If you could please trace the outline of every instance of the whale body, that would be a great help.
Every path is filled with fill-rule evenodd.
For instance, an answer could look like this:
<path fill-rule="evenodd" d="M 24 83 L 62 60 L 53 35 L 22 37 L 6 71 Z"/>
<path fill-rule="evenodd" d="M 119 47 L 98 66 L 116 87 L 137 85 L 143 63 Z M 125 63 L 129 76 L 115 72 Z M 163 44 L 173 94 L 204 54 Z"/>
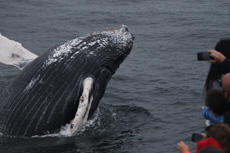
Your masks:
<path fill-rule="evenodd" d="M 133 45 L 134 37 L 129 31 L 128 27 L 123 25 L 119 30 L 106 30 L 101 32 L 97 32 L 79 37 L 50 49 L 42 55 L 38 57 L 35 54 L 34 60 L 26 65 L 17 77 L 1 95 L 0 108 L 0 133 L 11 136 L 22 137 L 30 137 L 36 135 L 41 135 L 58 132 L 63 125 L 70 124 L 71 132 L 74 133 L 85 123 L 88 118 L 91 118 L 104 94 L 108 82 L 119 66 L 129 54 Z"/>

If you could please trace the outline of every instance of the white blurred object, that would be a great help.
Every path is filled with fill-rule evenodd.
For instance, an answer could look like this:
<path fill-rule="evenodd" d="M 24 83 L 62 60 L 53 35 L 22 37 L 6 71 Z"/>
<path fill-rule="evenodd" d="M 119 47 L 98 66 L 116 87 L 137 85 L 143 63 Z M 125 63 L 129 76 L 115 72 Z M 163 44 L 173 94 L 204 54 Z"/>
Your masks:
<path fill-rule="evenodd" d="M 206 127 L 210 126 L 211 124 L 209 120 L 205 120 L 205 123 Z"/>
<path fill-rule="evenodd" d="M 12 65 L 15 66 L 21 70 L 29 63 L 34 60 L 34 59 L 38 57 L 37 55 L 24 48 L 20 43 L 9 39 L 6 37 L 4 37 L 0 32 L 0 62 L 8 65 Z"/>

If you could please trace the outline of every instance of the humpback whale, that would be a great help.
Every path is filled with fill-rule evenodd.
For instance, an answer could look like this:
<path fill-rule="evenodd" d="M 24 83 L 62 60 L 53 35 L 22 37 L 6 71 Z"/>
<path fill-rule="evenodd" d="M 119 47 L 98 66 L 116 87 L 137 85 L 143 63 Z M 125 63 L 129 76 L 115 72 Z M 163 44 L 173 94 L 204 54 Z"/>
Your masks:
<path fill-rule="evenodd" d="M 0 133 L 11 136 L 20 137 L 31 137 L 36 135 L 40 136 L 49 133 L 55 133 L 59 131 L 61 127 L 70 124 L 70 130 L 73 134 L 92 116 L 105 92 L 107 84 L 120 65 L 129 54 L 132 48 L 134 41 L 134 36 L 129 31 L 127 26 L 123 25 L 117 30 L 106 30 L 85 35 L 66 42 L 50 49 L 42 55 L 38 56 L 25 49 L 23 54 L 18 52 L 13 54 L 13 50 L 23 50 L 23 46 L 19 45 L 19 49 L 10 46 L 11 55 L 0 58 L 0 62 L 7 64 L 16 66 L 22 70 L 16 78 L 1 95 L 0 108 Z"/>

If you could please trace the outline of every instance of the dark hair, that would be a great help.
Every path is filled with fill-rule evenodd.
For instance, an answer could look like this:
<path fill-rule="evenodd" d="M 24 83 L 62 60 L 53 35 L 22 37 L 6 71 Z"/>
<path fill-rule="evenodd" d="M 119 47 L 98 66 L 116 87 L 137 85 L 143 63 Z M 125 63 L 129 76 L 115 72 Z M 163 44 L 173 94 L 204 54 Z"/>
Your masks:
<path fill-rule="evenodd" d="M 226 108 L 228 101 L 225 97 L 222 91 L 218 90 L 213 90 L 209 92 L 208 93 L 206 100 L 206 103 L 209 108 L 216 114 L 219 116 L 223 114 L 225 114 Z"/>
<path fill-rule="evenodd" d="M 222 151 L 216 148 L 210 147 L 203 149 L 198 153 L 224 153 Z"/>
<path fill-rule="evenodd" d="M 208 91 L 212 86 L 213 81 L 221 78 L 222 72 L 218 69 L 220 69 L 220 66 L 216 64 L 212 63 L 211 65 L 206 79 L 205 86 L 206 91 Z M 215 48 L 215 50 L 216 50 L 222 53 L 225 57 L 230 58 L 230 39 L 223 39 L 225 40 L 220 40 L 217 44 Z"/>
<path fill-rule="evenodd" d="M 216 123 L 212 125 L 207 128 L 206 129 L 206 134 L 207 132 L 206 138 L 212 137 L 213 138 L 220 144 L 223 149 L 225 153 L 230 153 L 230 128 L 227 124 L 221 123 Z"/>

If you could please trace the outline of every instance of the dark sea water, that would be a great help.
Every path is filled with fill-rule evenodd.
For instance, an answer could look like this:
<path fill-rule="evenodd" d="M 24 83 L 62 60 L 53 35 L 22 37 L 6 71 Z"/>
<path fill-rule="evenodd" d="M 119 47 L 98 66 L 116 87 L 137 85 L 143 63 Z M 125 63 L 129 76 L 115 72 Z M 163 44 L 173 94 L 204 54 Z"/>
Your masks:
<path fill-rule="evenodd" d="M 120 67 L 109 83 L 104 96 L 101 101 L 95 118 L 88 122 L 86 126 L 82 128 L 76 136 L 49 136 L 24 139 L 9 138 L 4 136 L 0 136 L 0 153 L 74 153 L 78 152 L 115 153 L 148 153 L 177 152 L 177 142 L 181 140 L 190 145 L 190 151 L 194 152 L 196 145 L 189 140 L 193 132 L 203 132 L 205 127 L 204 120 L 201 116 L 201 107 L 204 102 L 202 98 L 203 86 L 210 64 L 206 62 L 197 62 L 196 53 L 213 49 L 220 38 L 230 38 L 230 0 L 224 0 L 155 0 L 77 0 L 0 0 L 0 33 L 11 39 L 22 43 L 24 47 L 33 52 L 40 55 L 55 45 L 85 34 L 106 29 L 117 29 L 124 23 L 136 37 L 132 52 Z M 15 77 L 19 73 L 18 69 L 11 66 L 0 64 L 0 91 L 2 92 Z"/>

